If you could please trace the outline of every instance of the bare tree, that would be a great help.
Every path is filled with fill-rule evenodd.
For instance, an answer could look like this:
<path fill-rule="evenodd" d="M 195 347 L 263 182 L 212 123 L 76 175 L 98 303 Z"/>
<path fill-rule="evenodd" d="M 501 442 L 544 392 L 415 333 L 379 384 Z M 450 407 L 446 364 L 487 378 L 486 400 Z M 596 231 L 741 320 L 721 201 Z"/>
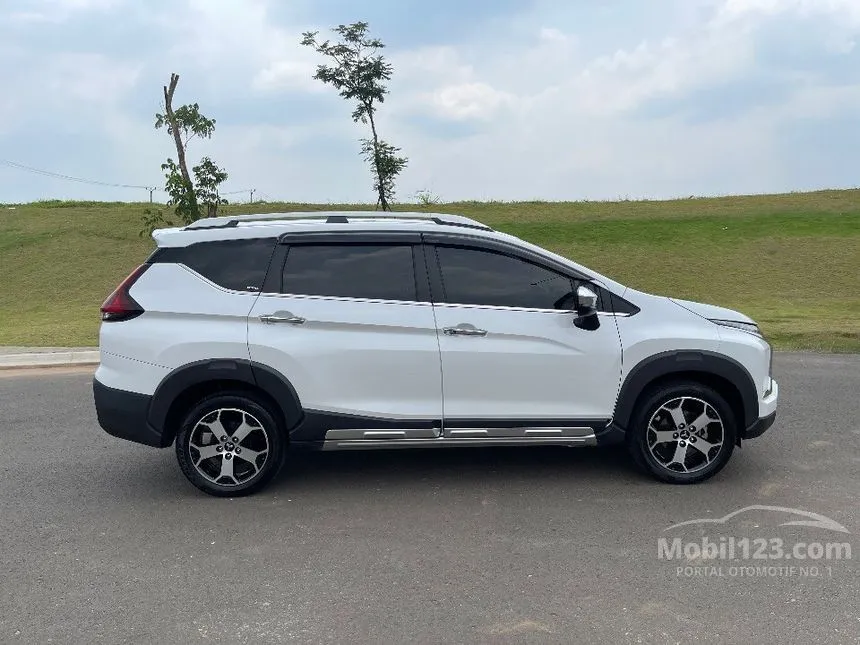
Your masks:
<path fill-rule="evenodd" d="M 177 163 L 170 158 L 161 166 L 166 178 L 165 188 L 170 196 L 168 204 L 174 207 L 175 212 L 182 222 L 188 224 L 201 217 L 199 202 L 207 206 L 207 215 L 215 216 L 219 205 L 227 202 L 218 196 L 218 186 L 227 179 L 227 173 L 216 165 L 208 157 L 204 157 L 199 165 L 192 168 L 197 182 L 196 188 L 189 171 L 186 156 L 188 144 L 194 137 L 211 138 L 215 128 L 215 121 L 201 114 L 197 103 L 184 105 L 174 109 L 173 104 L 174 96 L 179 79 L 178 74 L 172 73 L 169 84 L 163 87 L 164 113 L 156 114 L 155 129 L 165 127 L 172 138 L 177 152 Z"/>

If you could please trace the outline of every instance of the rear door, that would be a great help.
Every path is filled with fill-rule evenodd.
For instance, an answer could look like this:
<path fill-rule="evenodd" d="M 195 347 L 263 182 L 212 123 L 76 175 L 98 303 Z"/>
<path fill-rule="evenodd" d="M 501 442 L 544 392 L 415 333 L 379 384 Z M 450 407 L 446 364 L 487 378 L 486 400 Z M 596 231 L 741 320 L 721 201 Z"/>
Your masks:
<path fill-rule="evenodd" d="M 438 341 L 423 256 L 418 235 L 365 235 L 354 233 L 337 237 L 330 234 L 298 234 L 285 240 L 268 275 L 265 288 L 251 312 L 247 331 L 252 360 L 272 367 L 285 376 L 296 390 L 307 419 L 293 440 L 429 438 L 440 434 L 442 409 L 441 374 Z"/>
<path fill-rule="evenodd" d="M 555 303 L 578 285 L 576 278 L 528 258 L 518 257 L 496 250 L 460 244 L 437 244 L 428 255 L 435 260 L 434 297 L 442 361 L 445 435 L 453 437 L 516 436 L 530 437 L 579 436 L 603 425 L 611 418 L 621 371 L 621 347 L 614 317 L 601 317 L 597 329 L 580 329 L 573 324 L 576 313 L 555 309 Z"/>

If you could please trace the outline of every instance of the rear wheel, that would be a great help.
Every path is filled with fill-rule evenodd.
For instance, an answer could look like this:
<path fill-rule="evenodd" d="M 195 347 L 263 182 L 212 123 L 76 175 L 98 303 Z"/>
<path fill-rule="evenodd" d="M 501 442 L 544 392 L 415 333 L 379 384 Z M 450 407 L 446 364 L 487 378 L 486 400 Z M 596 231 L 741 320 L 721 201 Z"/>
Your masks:
<path fill-rule="evenodd" d="M 206 493 L 217 496 L 238 496 L 250 494 L 263 488 L 280 469 L 283 460 L 284 442 L 282 429 L 264 404 L 251 395 L 243 393 L 219 393 L 205 398 L 186 415 L 176 439 L 176 454 L 181 469 L 190 482 Z"/>
<path fill-rule="evenodd" d="M 731 408 L 720 394 L 711 388 L 694 382 L 675 382 L 658 387 L 645 396 L 634 412 L 631 425 L 627 433 L 627 444 L 634 461 L 656 478 L 667 483 L 686 484 L 696 483 L 706 480 L 721 470 L 731 457 L 737 436 L 735 417 Z"/>

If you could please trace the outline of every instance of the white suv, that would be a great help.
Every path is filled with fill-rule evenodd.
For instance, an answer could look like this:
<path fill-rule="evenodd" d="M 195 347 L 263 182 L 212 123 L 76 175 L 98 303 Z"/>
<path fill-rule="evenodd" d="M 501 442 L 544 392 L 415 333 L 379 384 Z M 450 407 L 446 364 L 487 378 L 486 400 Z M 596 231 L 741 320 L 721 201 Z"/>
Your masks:
<path fill-rule="evenodd" d="M 112 435 L 156 447 L 175 445 L 179 464 L 191 483 L 213 495 L 236 496 L 260 489 L 278 472 L 287 449 L 348 449 L 459 446 L 588 446 L 625 442 L 635 461 L 659 480 L 683 484 L 702 481 L 722 469 L 741 440 L 760 435 L 774 422 L 779 388 L 771 376 L 771 349 L 752 320 L 732 310 L 637 292 L 558 255 L 464 217 L 415 213 L 316 212 L 208 218 L 184 228 L 154 231 L 158 249 L 111 294 L 102 307 L 101 362 L 93 382 L 99 424 Z"/>

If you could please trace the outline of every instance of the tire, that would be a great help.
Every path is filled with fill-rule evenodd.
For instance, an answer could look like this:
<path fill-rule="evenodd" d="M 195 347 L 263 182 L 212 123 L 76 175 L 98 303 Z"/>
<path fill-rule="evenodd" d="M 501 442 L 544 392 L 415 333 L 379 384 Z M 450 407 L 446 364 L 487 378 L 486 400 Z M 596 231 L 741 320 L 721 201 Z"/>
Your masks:
<path fill-rule="evenodd" d="M 276 475 L 282 464 L 286 445 L 285 432 L 264 402 L 246 392 L 227 392 L 207 396 L 185 415 L 176 438 L 175 450 L 180 468 L 189 481 L 201 490 L 213 496 L 232 497 L 248 495 L 260 490 Z"/>
<path fill-rule="evenodd" d="M 691 381 L 676 381 L 661 385 L 645 393 L 635 409 L 626 436 L 627 447 L 635 463 L 659 481 L 676 484 L 692 484 L 702 482 L 719 472 L 731 458 L 737 435 L 737 424 L 734 412 L 722 396 L 710 387 Z"/>

